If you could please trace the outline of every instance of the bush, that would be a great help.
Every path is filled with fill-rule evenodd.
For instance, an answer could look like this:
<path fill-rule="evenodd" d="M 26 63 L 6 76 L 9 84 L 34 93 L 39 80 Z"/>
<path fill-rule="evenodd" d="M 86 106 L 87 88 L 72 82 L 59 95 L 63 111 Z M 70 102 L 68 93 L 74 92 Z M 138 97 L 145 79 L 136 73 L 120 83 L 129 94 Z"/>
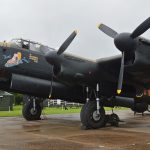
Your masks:
<path fill-rule="evenodd" d="M 15 103 L 13 104 L 17 105 L 21 105 L 23 102 L 23 95 L 18 93 L 14 93 L 15 99 Z"/>

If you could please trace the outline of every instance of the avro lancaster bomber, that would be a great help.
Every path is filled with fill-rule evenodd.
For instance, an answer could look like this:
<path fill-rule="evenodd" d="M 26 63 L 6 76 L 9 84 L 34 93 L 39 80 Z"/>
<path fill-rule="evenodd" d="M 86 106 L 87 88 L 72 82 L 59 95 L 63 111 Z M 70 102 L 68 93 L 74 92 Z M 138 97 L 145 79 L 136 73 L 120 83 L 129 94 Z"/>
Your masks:
<path fill-rule="evenodd" d="M 10 42 L 0 42 L 0 89 L 8 91 L 21 93 L 25 95 L 24 98 L 25 98 L 22 112 L 25 119 L 28 120 L 36 120 L 40 119 L 42 108 L 41 104 L 45 98 L 60 99 L 67 101 L 78 102 L 84 104 L 80 113 L 82 125 L 88 129 L 99 128 L 104 127 L 109 120 L 111 120 L 112 125 L 117 125 L 118 121 L 118 116 L 114 113 L 108 116 L 105 112 L 104 106 L 110 107 L 121 106 L 131 108 L 134 112 L 138 112 L 142 113 L 147 110 L 150 103 L 150 41 L 140 36 L 150 28 L 150 18 L 148 18 L 131 33 L 118 33 L 102 23 L 97 27 L 107 35 L 114 39 L 114 43 L 116 47 L 121 53 L 121 55 L 100 59 L 94 61 L 67 53 L 65 51 L 77 34 L 76 30 L 68 37 L 58 50 L 49 47 L 39 43 L 28 40 L 20 39 L 15 39 Z"/>

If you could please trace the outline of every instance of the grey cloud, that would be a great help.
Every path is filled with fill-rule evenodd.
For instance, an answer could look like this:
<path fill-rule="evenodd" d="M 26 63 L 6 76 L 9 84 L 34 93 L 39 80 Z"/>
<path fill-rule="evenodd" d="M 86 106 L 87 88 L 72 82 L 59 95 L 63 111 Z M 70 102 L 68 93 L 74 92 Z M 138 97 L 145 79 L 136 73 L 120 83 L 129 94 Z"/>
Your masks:
<path fill-rule="evenodd" d="M 79 33 L 77 37 L 70 46 L 67 51 L 80 56 L 87 57 L 93 59 L 115 55 L 120 53 L 113 44 L 113 40 L 108 37 L 102 33 L 96 28 L 96 24 L 102 22 L 106 24 L 114 29 L 119 32 L 127 31 L 128 32 L 132 32 L 134 28 L 149 16 L 149 10 L 150 2 L 147 0 L 140 1 L 134 0 L 0 0 L 0 17 L 1 21 L 0 32 L 0 41 L 9 39 L 16 37 L 20 37 L 29 39 L 41 42 L 52 47 L 59 47 L 61 44 L 74 29 L 78 29 Z M 146 37 L 150 37 L 150 31 L 143 35 Z"/>

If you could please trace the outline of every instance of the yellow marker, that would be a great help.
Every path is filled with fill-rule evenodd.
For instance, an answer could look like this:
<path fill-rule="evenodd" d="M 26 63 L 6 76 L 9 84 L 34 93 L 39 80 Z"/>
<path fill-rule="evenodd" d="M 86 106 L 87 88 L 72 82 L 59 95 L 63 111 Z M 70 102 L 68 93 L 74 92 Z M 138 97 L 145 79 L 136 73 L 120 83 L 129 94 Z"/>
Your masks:
<path fill-rule="evenodd" d="M 51 95 L 49 95 L 49 100 L 51 97 Z"/>
<path fill-rule="evenodd" d="M 18 55 L 18 60 L 21 60 L 22 56 L 23 55 L 19 52 L 17 53 Z"/>
<path fill-rule="evenodd" d="M 117 92 L 117 94 L 120 94 L 121 92 L 122 91 L 118 89 Z"/>
<path fill-rule="evenodd" d="M 75 33 L 78 34 L 80 32 L 77 30 L 75 30 Z"/>
<path fill-rule="evenodd" d="M 103 24 L 99 24 L 98 23 L 97 28 L 101 28 L 99 27 Z"/>

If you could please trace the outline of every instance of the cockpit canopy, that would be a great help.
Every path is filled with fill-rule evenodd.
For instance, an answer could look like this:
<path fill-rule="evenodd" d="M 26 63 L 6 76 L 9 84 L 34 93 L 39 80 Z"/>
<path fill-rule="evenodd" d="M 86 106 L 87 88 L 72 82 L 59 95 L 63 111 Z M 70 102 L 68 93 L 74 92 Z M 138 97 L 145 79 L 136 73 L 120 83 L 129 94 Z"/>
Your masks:
<path fill-rule="evenodd" d="M 17 48 L 21 48 L 34 51 L 38 51 L 39 52 L 40 51 L 41 53 L 41 49 L 44 49 L 48 51 L 53 50 L 55 49 L 50 48 L 47 46 L 45 46 L 37 42 L 31 41 L 32 40 L 27 40 L 19 38 L 20 39 L 12 39 L 11 42 L 11 46 Z"/>
<path fill-rule="evenodd" d="M 41 44 L 37 42 L 32 41 L 23 39 L 12 39 L 11 41 L 12 45 L 13 45 L 19 48 L 29 49 L 35 51 L 39 51 L 39 49 L 42 44 Z"/>

